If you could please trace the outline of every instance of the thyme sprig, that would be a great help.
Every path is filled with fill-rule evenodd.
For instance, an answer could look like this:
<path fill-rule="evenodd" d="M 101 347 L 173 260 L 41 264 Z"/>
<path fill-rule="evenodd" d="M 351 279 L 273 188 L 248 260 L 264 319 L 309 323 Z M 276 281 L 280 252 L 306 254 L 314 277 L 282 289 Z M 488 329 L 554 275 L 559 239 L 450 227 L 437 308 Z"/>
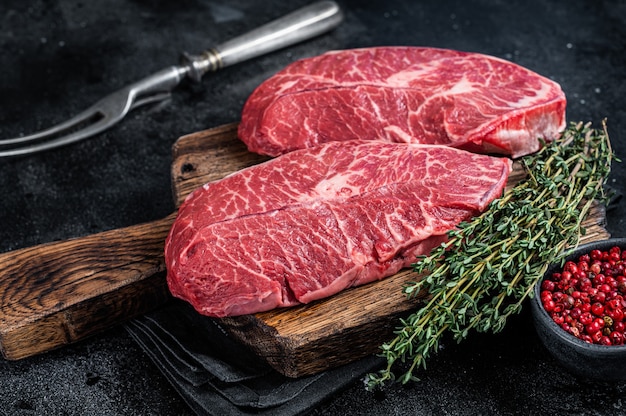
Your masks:
<path fill-rule="evenodd" d="M 366 388 L 370 390 L 395 380 L 394 367 L 396 363 L 404 363 L 406 370 L 398 379 L 403 384 L 418 378 L 414 375 L 419 367 L 425 368 L 428 357 L 438 350 L 440 340 L 445 333 L 451 333 L 458 343 L 466 338 L 470 330 L 499 332 L 511 315 L 519 312 L 524 300 L 532 294 L 533 287 L 545 272 L 549 264 L 563 259 L 570 248 L 577 247 L 581 235 L 585 233 L 582 223 L 595 202 L 605 203 L 608 199 L 603 187 L 609 175 L 613 154 L 604 121 L 602 130 L 592 129 L 589 124 L 571 123 L 558 140 L 544 144 L 540 151 L 520 159 L 528 176 L 498 199 L 494 200 L 483 214 L 463 223 L 448 233 L 448 240 L 428 255 L 420 257 L 412 268 L 422 279 L 404 286 L 403 291 L 409 297 L 428 292 L 425 304 L 405 319 L 401 319 L 394 338 L 381 346 L 381 354 L 387 361 L 386 367 L 365 377 Z"/>

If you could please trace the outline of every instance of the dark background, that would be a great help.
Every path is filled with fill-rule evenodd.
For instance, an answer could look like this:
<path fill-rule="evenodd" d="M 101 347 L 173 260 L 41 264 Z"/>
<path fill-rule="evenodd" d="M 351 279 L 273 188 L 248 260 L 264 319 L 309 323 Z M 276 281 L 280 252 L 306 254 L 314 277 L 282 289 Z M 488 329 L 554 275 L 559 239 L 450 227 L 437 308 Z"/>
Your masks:
<path fill-rule="evenodd" d="M 159 219 L 173 211 L 169 172 L 172 145 L 179 136 L 238 120 L 243 103 L 257 85 L 295 59 L 319 54 L 327 50 L 382 45 L 420 45 L 480 52 L 511 60 L 560 83 L 568 98 L 568 121 L 592 121 L 596 127 L 606 117 L 616 156 L 626 158 L 626 2 L 622 0 L 524 1 L 423 1 L 382 0 L 376 1 L 340 1 L 346 20 L 336 31 L 315 40 L 206 76 L 201 84 L 183 83 L 167 103 L 137 110 L 114 128 L 90 140 L 39 155 L 11 160 L 0 159 L 0 252 Z M 0 6 L 0 138 L 24 135 L 68 118 L 110 92 L 176 62 L 181 51 L 198 52 L 308 3 L 302 0 L 175 1 L 115 0 L 96 2 L 62 0 L 40 1 L 4 0 Z M 459 346 L 449 341 L 421 374 L 422 382 L 407 387 L 395 386 L 383 394 L 365 393 L 361 381 L 314 410 L 314 414 L 464 414 L 468 415 L 545 414 L 624 414 L 626 384 L 609 384 L 575 378 L 557 365 L 537 340 L 527 309 L 497 335 L 473 335 Z M 0 361 L 0 414 L 46 415 L 139 415 L 186 414 L 190 412 L 158 370 L 122 328 L 116 328 L 91 339 L 57 351 L 16 362 Z M 620 203 L 609 211 L 607 228 L 615 236 L 626 236 L 624 205 Z M 609 184 L 624 194 L 624 166 L 616 162 Z"/>

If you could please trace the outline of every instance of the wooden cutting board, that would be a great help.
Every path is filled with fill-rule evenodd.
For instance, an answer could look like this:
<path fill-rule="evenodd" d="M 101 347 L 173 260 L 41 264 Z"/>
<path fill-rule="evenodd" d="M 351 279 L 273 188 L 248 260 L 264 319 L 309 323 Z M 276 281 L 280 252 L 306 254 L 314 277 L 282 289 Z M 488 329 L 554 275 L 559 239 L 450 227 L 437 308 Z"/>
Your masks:
<path fill-rule="evenodd" d="M 50 243 L 0 254 L 0 348 L 5 359 L 16 360 L 48 351 L 85 338 L 151 310 L 171 300 L 165 281 L 163 244 L 175 216 L 175 212 L 164 219 L 78 238 Z M 379 282 L 347 290 L 330 298 L 307 305 L 221 320 L 223 327 L 234 337 L 251 348 L 277 370 L 290 377 L 312 374 L 377 352 L 379 345 L 390 337 L 399 317 L 415 307 L 418 300 L 407 300 L 401 293 L 402 284 L 417 277 L 407 270 Z M 237 123 L 183 136 L 173 145 L 172 187 L 175 204 L 179 206 L 189 192 L 207 182 L 219 179 L 230 173 L 268 159 L 249 152 L 236 136 Z M 604 213 L 598 206 L 585 222 L 588 231 L 583 241 L 603 240 L 609 236 L 604 227 Z M 509 187 L 518 182 L 524 174 L 518 165 L 509 179 Z"/>

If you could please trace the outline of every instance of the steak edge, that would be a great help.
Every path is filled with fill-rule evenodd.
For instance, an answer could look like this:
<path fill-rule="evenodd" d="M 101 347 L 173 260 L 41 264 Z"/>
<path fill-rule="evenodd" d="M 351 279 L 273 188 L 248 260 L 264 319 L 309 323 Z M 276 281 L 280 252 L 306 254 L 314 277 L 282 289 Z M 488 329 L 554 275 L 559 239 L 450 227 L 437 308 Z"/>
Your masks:
<path fill-rule="evenodd" d="M 314 148 L 297 150 L 207 184 L 191 193 L 182 205 L 165 244 L 167 280 L 172 295 L 190 302 L 200 314 L 219 317 L 247 314 L 309 302 L 329 296 L 349 287 L 365 284 L 391 275 L 415 262 L 417 255 L 426 253 L 446 239 L 446 233 L 459 223 L 485 210 L 489 203 L 502 194 L 511 168 L 510 159 L 476 154 L 443 146 L 354 140 L 345 142 L 330 142 Z"/>
<path fill-rule="evenodd" d="M 537 151 L 540 146 L 539 138 L 550 140 L 557 138 L 565 126 L 566 97 L 557 83 L 509 61 L 486 55 L 445 49 L 414 47 L 376 47 L 331 52 L 294 62 L 261 84 L 250 96 L 244 106 L 238 134 L 250 151 L 273 156 L 335 140 L 372 139 L 400 142 L 446 145 L 476 152 L 504 154 L 515 158 Z"/>

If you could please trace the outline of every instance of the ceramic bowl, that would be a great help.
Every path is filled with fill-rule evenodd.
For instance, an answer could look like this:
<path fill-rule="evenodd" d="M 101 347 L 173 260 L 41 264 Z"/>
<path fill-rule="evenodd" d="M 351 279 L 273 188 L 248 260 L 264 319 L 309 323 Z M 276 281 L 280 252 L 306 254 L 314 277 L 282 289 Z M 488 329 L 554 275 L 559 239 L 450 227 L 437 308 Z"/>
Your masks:
<path fill-rule="evenodd" d="M 571 372 L 582 377 L 605 380 L 626 380 L 626 345 L 610 346 L 591 344 L 577 338 L 557 325 L 543 307 L 540 300 L 541 282 L 539 282 L 534 289 L 534 296 L 531 300 L 531 307 L 535 328 L 543 344 L 559 363 Z M 607 250 L 614 246 L 618 246 L 626 251 L 626 238 L 613 238 L 579 246 L 576 250 L 569 255 L 565 260 L 573 260 L 594 249 Z M 560 264 L 554 264 L 549 267 L 544 277 L 548 276 L 562 268 Z"/>

